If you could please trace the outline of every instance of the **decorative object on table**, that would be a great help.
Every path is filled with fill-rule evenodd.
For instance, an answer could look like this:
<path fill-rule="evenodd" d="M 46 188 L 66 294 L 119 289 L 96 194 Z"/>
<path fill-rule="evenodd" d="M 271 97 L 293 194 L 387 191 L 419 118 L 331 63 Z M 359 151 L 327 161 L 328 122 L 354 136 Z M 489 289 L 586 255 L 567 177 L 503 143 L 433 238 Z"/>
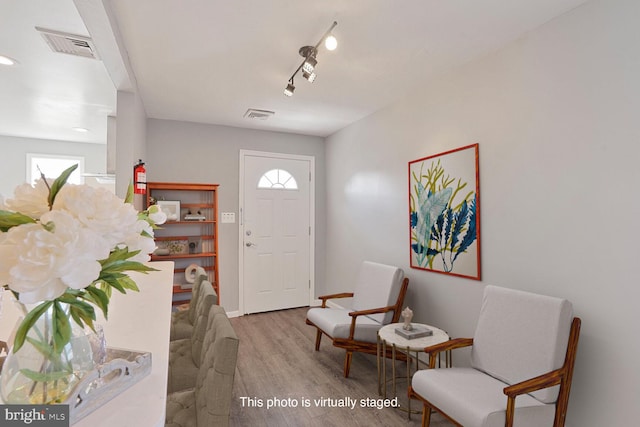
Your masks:
<path fill-rule="evenodd" d="M 406 339 L 410 339 L 408 340 L 419 338 L 431 336 L 433 335 L 433 331 L 429 328 L 423 326 L 417 325 L 413 325 L 412 329 L 408 330 L 404 328 L 404 326 L 395 328 L 395 333 Z"/>
<path fill-rule="evenodd" d="M 139 352 L 113 348 L 107 348 L 104 362 L 88 374 L 84 376 L 80 383 L 66 399 L 63 403 L 68 404 L 70 409 L 70 425 L 83 418 L 145 377 L 151 372 L 152 362 L 152 354 L 148 352 Z"/>
<path fill-rule="evenodd" d="M 480 231 L 479 208 L 479 174 L 478 143 L 409 162 L 410 266 L 414 268 L 480 280 Z"/>
<path fill-rule="evenodd" d="M 411 321 L 413 317 L 413 312 L 408 306 L 401 312 L 403 319 L 403 325 L 402 329 L 406 331 L 410 331 L 413 330 L 413 325 L 412 327 Z"/>
<path fill-rule="evenodd" d="M 180 201 L 172 201 L 158 200 L 156 204 L 166 216 L 168 221 L 179 221 L 180 217 Z"/>
<path fill-rule="evenodd" d="M 132 206 L 133 190 L 130 184 L 125 202 L 107 190 L 83 185 L 65 185 L 70 174 L 76 169 L 76 165 L 67 169 L 55 181 L 48 180 L 43 176 L 34 185 L 24 184 L 16 188 L 14 196 L 0 206 L 0 282 L 11 290 L 25 316 L 18 321 L 11 346 L 0 377 L 0 391 L 5 404 L 47 404 L 63 402 L 94 365 L 89 333 L 94 330 L 95 306 L 108 318 L 108 306 L 113 289 L 122 293 L 139 290 L 127 273 L 155 271 L 144 264 L 155 247 L 153 238 L 155 225 L 164 222 L 166 216 L 155 205 L 140 213 Z"/>

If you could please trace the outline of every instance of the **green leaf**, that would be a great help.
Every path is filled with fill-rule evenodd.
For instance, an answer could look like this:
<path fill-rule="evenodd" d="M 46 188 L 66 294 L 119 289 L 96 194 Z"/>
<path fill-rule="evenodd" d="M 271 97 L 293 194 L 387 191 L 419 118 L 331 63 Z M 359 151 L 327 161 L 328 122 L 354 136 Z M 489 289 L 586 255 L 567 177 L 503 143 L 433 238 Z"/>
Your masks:
<path fill-rule="evenodd" d="M 30 223 L 37 223 L 34 219 L 26 215 L 20 213 L 3 210 L 0 210 L 0 231 L 6 232 L 12 227 Z"/>
<path fill-rule="evenodd" d="M 157 270 L 139 262 L 133 261 L 120 261 L 103 268 L 103 272 L 105 271 L 109 273 L 118 272 L 131 271 L 142 272 L 144 273 Z"/>
<path fill-rule="evenodd" d="M 55 198 L 60 190 L 64 185 L 69 177 L 77 168 L 79 164 L 77 164 L 70 167 L 63 171 L 59 177 L 55 179 L 50 189 L 48 200 L 49 207 L 52 208 L 55 200 Z"/>
<path fill-rule="evenodd" d="M 139 293 L 139 289 L 137 285 L 134 280 L 127 276 L 126 276 L 119 279 L 118 278 L 118 282 L 123 288 L 131 290 Z"/>
<path fill-rule="evenodd" d="M 120 292 L 121 293 L 125 294 L 126 290 L 119 284 L 118 279 L 120 278 L 115 278 L 112 276 L 106 276 L 108 277 L 101 278 L 102 282 L 108 286 L 109 289 L 114 288 Z M 106 289 L 102 289 L 105 290 L 106 293 Z"/>
<path fill-rule="evenodd" d="M 28 369 L 21 369 L 20 372 L 26 377 L 36 382 L 50 382 L 62 379 L 70 375 L 72 373 L 69 371 L 60 371 L 44 373 L 38 372 Z"/>
<path fill-rule="evenodd" d="M 84 327 L 84 325 L 89 326 L 95 333 L 95 328 L 93 322 L 95 319 L 95 311 L 93 307 L 88 303 L 82 302 L 83 305 L 75 304 L 76 305 L 71 305 L 69 310 L 71 315 L 73 319 L 79 326 Z"/>
<path fill-rule="evenodd" d="M 127 189 L 127 191 L 125 199 L 125 203 L 133 204 L 134 200 L 134 191 L 133 182 L 131 181 L 130 180 Z"/>
<path fill-rule="evenodd" d="M 106 294 L 108 298 L 111 298 L 112 294 L 112 289 L 110 285 L 109 287 L 109 284 L 101 280 L 95 286 Z"/>
<path fill-rule="evenodd" d="M 37 340 L 30 337 L 26 337 L 26 341 L 28 342 L 39 352 L 48 360 L 51 360 L 54 353 L 52 348 L 49 343 Z"/>
<path fill-rule="evenodd" d="M 16 332 L 14 340 L 13 352 L 16 353 L 23 345 L 28 332 L 33 326 L 36 322 L 48 309 L 53 303 L 53 301 L 46 301 L 36 307 L 29 312 L 19 326 Z"/>
<path fill-rule="evenodd" d="M 54 302 L 54 308 L 52 318 L 53 349 L 56 354 L 60 354 L 66 344 L 70 342 L 71 336 L 71 326 L 67 315 L 61 306 L 57 298 Z"/>
<path fill-rule="evenodd" d="M 84 289 L 88 292 L 82 297 L 89 301 L 90 301 L 99 308 L 100 308 L 106 320 L 108 317 L 108 306 L 110 297 L 107 293 L 96 286 L 91 285 Z"/>

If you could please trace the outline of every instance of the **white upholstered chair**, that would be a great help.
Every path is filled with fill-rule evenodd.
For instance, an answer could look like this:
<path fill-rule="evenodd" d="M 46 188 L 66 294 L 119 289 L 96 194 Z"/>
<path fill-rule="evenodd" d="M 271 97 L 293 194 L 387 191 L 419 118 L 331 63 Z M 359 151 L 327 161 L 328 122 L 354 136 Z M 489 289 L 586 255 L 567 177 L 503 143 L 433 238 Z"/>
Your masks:
<path fill-rule="evenodd" d="M 441 413 L 458 425 L 468 427 L 541 427 L 550 426 L 559 427 L 564 425 L 581 322 L 579 318 L 573 316 L 572 305 L 568 300 L 487 285 L 485 290 L 480 314 L 474 337 L 454 339 L 425 349 L 430 355 L 430 367 L 434 368 L 437 354 L 451 349 L 472 346 L 470 366 L 445 369 L 426 369 L 414 373 L 408 394 L 424 402 L 422 425 L 428 427 L 432 408 Z"/>
<path fill-rule="evenodd" d="M 349 376 L 353 351 L 376 354 L 377 332 L 384 325 L 398 321 L 408 284 L 408 278 L 404 278 L 403 270 L 397 267 L 366 261 L 362 265 L 355 284 L 354 292 L 348 292 L 318 297 L 322 300 L 322 306 L 310 309 L 307 314 L 306 323 L 317 328 L 315 351 L 319 350 L 321 340 L 323 333 L 333 340 L 333 345 L 346 350 L 344 365 L 344 377 Z M 327 301 L 331 299 L 352 297 L 352 309 L 331 308 L 326 306 Z"/>

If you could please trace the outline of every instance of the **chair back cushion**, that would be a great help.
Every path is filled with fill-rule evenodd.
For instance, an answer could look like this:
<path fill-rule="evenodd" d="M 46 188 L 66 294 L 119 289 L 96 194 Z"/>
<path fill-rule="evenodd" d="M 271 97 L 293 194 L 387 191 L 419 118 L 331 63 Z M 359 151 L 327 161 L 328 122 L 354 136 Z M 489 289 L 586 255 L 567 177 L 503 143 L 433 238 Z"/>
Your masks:
<path fill-rule="evenodd" d="M 396 303 L 399 295 L 404 275 L 403 270 L 397 267 L 366 261 L 363 263 L 357 279 L 354 291 L 353 304 L 354 311 L 386 307 Z M 378 314 L 367 316 L 370 318 L 382 324 L 386 324 L 390 323 L 393 317 L 393 311 L 388 313 Z"/>
<path fill-rule="evenodd" d="M 565 357 L 573 314 L 571 303 L 566 300 L 527 292 L 493 286 L 486 286 L 479 318 L 474 337 L 471 359 L 472 366 L 510 385 L 562 367 Z M 552 403 L 557 400 L 559 386 L 534 392 L 531 395 L 541 402 Z"/>
<path fill-rule="evenodd" d="M 197 310 L 194 310 L 197 304 L 199 297 L 199 292 L 202 282 L 209 280 L 206 271 L 201 267 L 197 267 L 195 271 L 196 277 L 192 289 L 192 298 L 190 303 L 189 316 L 189 322 L 193 325 L 197 316 Z"/>
<path fill-rule="evenodd" d="M 236 368 L 239 344 L 239 340 L 232 327 L 227 315 L 211 315 L 209 323 L 211 327 L 208 333 L 209 337 L 206 342 L 210 343 L 203 350 L 203 359 L 197 377 L 195 389 L 197 426 L 225 426 L 229 424 L 230 407 L 232 402 L 234 377 Z"/>
<path fill-rule="evenodd" d="M 202 349 L 207 331 L 208 319 L 212 306 L 214 306 L 217 300 L 216 294 L 210 282 L 205 279 L 200 286 L 198 302 L 196 308 L 197 315 L 195 321 L 191 337 L 192 355 L 193 362 L 196 367 L 200 366 Z"/>

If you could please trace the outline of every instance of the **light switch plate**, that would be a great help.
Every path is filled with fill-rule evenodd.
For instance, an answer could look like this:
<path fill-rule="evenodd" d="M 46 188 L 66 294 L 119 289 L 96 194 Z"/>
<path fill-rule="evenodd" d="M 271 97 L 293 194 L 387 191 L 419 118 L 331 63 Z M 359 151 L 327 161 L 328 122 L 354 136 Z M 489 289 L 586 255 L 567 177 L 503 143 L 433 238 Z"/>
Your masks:
<path fill-rule="evenodd" d="M 221 215 L 221 223 L 235 223 L 235 212 L 222 212 Z"/>

